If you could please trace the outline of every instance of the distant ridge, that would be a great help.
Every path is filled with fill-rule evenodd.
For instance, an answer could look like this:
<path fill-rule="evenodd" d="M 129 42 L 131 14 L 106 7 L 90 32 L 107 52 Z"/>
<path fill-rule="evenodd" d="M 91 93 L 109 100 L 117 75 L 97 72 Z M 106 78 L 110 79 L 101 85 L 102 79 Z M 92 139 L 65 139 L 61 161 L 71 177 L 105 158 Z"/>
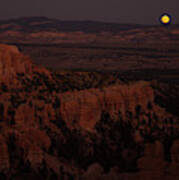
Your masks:
<path fill-rule="evenodd" d="M 40 30 L 44 30 L 44 31 L 48 30 L 64 32 L 70 32 L 81 31 L 87 33 L 96 33 L 104 31 L 107 32 L 113 32 L 115 33 L 121 31 L 133 29 L 138 28 L 159 27 L 161 26 L 160 24 L 156 25 L 147 25 L 124 23 L 111 22 L 87 20 L 61 20 L 53 18 L 49 18 L 44 16 L 32 16 L 28 17 L 24 17 L 14 18 L 6 20 L 0 20 L 0 28 L 0 32 L 3 32 L 7 30 L 13 30 L 14 25 L 21 26 L 20 30 L 26 32 L 32 32 L 38 29 Z M 179 25 L 178 24 L 174 24 L 169 26 L 172 28 L 176 28 L 179 27 Z M 7 25 L 8 23 L 8 25 L 12 24 L 12 25 L 5 28 L 1 27 L 3 25 Z"/>
<path fill-rule="evenodd" d="M 6 31 L 9 30 L 13 30 L 14 25 L 21 26 L 20 31 L 28 32 L 32 32 L 36 30 L 37 28 L 40 30 L 54 30 L 64 32 L 69 32 L 80 31 L 88 33 L 97 33 L 102 31 L 115 32 L 113 33 L 118 32 L 124 30 L 128 30 L 136 28 L 149 27 L 148 25 L 130 24 L 123 24 L 107 22 L 97 21 L 90 21 L 92 20 L 82 21 L 70 20 L 66 21 L 62 20 L 48 18 L 43 16 L 39 16 L 35 17 L 24 17 L 6 20 L 2 20 L 0 21 L 0 25 L 13 24 L 10 26 L 6 26 L 8 27 L 2 28 L 0 26 L 0 32 Z"/>
<path fill-rule="evenodd" d="M 103 44 L 113 43 L 140 42 L 159 42 L 168 40 L 169 41 L 175 42 L 179 40 L 179 25 L 173 25 L 165 27 L 161 25 L 150 25 L 128 24 L 122 24 L 109 22 L 95 21 L 89 21 L 91 20 L 83 21 L 79 21 L 73 20 L 67 21 L 49 18 L 41 16 L 35 17 L 24 17 L 7 20 L 0 21 L 0 43 L 17 44 L 21 43 L 22 44 L 47 44 L 78 43 L 87 44 L 99 42 Z"/>

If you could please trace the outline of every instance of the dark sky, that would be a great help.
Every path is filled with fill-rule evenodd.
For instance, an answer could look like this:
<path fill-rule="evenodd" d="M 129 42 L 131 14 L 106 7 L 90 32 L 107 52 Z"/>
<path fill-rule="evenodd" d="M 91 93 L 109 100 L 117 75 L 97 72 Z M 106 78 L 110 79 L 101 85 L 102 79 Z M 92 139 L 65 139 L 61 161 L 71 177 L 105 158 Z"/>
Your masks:
<path fill-rule="evenodd" d="M 173 23 L 179 24 L 179 0 L 1 0 L 0 9 L 0 19 L 4 19 L 13 18 L 24 16 L 45 16 L 53 18 L 56 18 L 64 20 L 95 20 L 112 21 L 122 23 L 127 23 L 150 24 L 158 24 L 158 18 L 163 12 L 167 12 L 171 14 L 173 18 Z"/>

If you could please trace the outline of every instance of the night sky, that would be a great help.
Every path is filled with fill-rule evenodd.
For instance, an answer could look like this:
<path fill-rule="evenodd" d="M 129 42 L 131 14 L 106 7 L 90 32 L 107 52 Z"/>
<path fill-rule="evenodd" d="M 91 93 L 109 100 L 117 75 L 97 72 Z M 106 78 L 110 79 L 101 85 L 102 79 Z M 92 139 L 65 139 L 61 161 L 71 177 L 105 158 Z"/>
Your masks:
<path fill-rule="evenodd" d="M 63 20 L 98 20 L 116 22 L 122 23 L 153 24 L 158 24 L 158 18 L 162 13 L 166 12 L 170 14 L 173 18 L 173 23 L 179 24 L 179 0 L 28 0 L 1 0 L 0 9 L 0 19 L 6 19 L 19 17 L 32 16 L 46 16 L 52 18 L 57 18 Z"/>

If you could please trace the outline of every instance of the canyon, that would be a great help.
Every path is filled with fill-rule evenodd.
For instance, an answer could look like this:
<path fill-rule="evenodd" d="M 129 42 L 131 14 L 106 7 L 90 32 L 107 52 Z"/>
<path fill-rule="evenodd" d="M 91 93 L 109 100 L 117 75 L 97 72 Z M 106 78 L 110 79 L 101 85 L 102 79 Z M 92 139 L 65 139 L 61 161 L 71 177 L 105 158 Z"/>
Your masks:
<path fill-rule="evenodd" d="M 43 179 L 116 179 L 124 179 L 128 180 L 137 179 L 178 179 L 179 157 L 179 116 L 178 112 L 179 106 L 179 88 L 177 84 L 171 84 L 154 81 L 134 81 L 126 82 L 114 75 L 96 72 L 88 72 L 58 71 L 50 70 L 40 65 L 35 64 L 28 55 L 23 55 L 16 46 L 12 46 L 1 44 L 0 47 L 0 130 L 0 175 L 1 179 L 30 179 L 34 178 Z"/>

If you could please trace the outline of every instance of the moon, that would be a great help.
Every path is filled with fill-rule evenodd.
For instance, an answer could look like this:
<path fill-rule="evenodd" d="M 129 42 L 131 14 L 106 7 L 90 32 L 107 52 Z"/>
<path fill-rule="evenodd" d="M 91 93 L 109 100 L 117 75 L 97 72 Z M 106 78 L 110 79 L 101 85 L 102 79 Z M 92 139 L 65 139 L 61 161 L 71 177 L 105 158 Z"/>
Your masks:
<path fill-rule="evenodd" d="M 171 16 L 168 14 L 164 14 L 160 16 L 160 22 L 164 25 L 169 25 L 171 22 Z"/>

